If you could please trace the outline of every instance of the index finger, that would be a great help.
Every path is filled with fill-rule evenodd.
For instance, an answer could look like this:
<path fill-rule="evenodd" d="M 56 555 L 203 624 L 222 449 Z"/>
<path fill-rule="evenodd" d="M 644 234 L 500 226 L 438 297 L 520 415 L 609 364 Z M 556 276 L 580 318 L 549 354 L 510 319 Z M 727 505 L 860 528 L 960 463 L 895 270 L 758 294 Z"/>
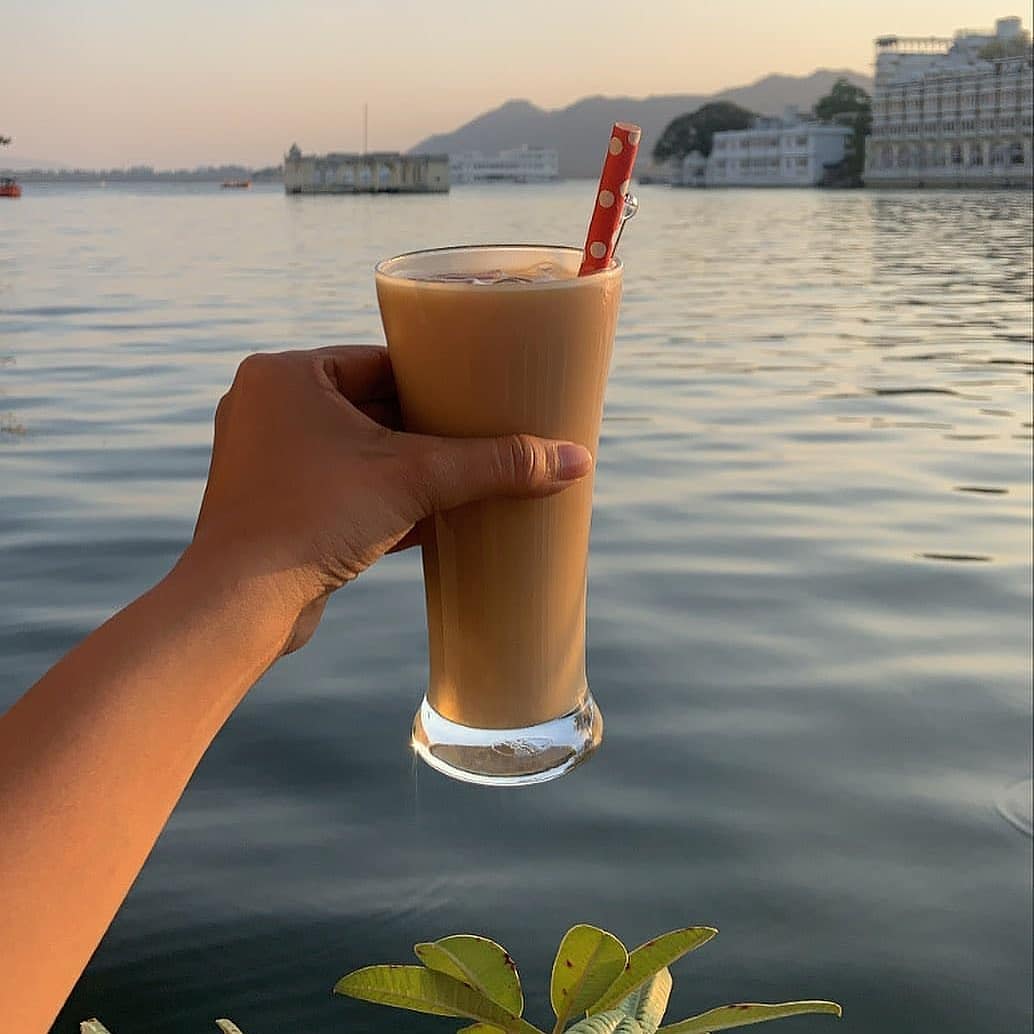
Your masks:
<path fill-rule="evenodd" d="M 396 396 L 395 384 L 387 349 L 382 346 L 331 346 L 315 349 L 310 352 L 320 363 L 331 384 L 347 399 L 353 403 L 394 400 Z"/>

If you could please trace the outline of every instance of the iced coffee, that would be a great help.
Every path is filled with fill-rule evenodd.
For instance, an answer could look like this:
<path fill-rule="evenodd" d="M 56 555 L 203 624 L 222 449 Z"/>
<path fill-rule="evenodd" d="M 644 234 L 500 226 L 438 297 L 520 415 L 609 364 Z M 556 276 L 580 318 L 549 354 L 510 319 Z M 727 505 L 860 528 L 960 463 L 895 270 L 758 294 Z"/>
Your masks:
<path fill-rule="evenodd" d="M 585 678 L 586 569 L 592 502 L 592 476 L 562 493 L 537 500 L 495 499 L 471 504 L 433 517 L 422 530 L 430 664 L 428 691 L 415 728 L 415 743 L 431 763 L 474 781 L 531 781 L 538 769 L 574 763 L 598 741 L 600 724 Z M 397 257 L 377 267 L 377 292 L 406 431 L 447 436 L 494 436 L 521 432 L 582 443 L 595 455 L 621 291 L 620 265 L 579 278 L 580 250 L 556 247 L 506 246 L 443 249 Z"/>

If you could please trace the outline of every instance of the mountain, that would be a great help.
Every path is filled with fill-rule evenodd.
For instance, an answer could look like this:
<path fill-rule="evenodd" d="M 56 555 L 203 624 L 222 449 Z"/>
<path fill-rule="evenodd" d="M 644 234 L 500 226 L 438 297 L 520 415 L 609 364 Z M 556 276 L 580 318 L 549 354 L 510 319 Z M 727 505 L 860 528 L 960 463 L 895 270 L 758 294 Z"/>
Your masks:
<path fill-rule="evenodd" d="M 595 177 L 599 172 L 604 141 L 613 121 L 631 121 L 643 127 L 643 158 L 648 158 L 654 144 L 670 121 L 713 100 L 729 100 L 761 114 L 781 114 L 786 106 L 794 105 L 803 111 L 811 108 L 841 76 L 872 93 L 872 78 L 854 71 L 821 69 L 806 76 L 769 75 L 753 83 L 708 95 L 670 95 L 641 98 L 596 96 L 584 98 L 562 109 L 544 110 L 526 100 L 510 100 L 498 108 L 481 115 L 451 133 L 439 134 L 424 139 L 411 149 L 411 153 L 451 153 L 474 150 L 490 154 L 502 149 L 526 144 L 555 148 L 559 153 L 562 177 Z"/>

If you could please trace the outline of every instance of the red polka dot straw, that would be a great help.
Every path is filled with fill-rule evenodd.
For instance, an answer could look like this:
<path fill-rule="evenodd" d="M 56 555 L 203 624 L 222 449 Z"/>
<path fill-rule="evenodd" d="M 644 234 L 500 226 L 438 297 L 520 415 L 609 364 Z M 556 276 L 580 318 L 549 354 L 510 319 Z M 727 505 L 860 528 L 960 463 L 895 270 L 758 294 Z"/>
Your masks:
<path fill-rule="evenodd" d="M 611 264 L 616 240 L 621 227 L 626 198 L 629 194 L 631 176 L 641 136 L 641 127 L 628 123 L 615 123 L 612 129 L 584 249 L 583 259 L 579 271 L 579 277 L 605 269 Z"/>

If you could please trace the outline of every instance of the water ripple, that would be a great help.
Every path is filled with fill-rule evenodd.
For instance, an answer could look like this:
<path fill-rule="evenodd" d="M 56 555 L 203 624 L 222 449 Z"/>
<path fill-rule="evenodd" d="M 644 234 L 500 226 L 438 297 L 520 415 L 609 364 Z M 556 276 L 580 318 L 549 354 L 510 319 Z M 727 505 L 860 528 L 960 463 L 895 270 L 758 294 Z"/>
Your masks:
<path fill-rule="evenodd" d="M 394 556 L 333 598 L 314 642 L 271 669 L 218 736 L 53 1033 L 74 1034 L 82 1016 L 100 1014 L 112 1030 L 181 1034 L 229 1014 L 247 1030 L 382 1031 L 390 1013 L 329 999 L 327 988 L 351 967 L 406 958 L 414 941 L 466 929 L 490 934 L 516 951 L 540 1013 L 555 940 L 575 921 L 599 922 L 634 942 L 681 923 L 712 922 L 724 931 L 677 983 L 673 1013 L 746 997 L 830 995 L 846 1003 L 842 1034 L 962 1034 L 1030 1029 L 1030 780 L 1031 734 L 1031 199 L 1019 192 L 679 191 L 644 185 L 638 219 L 622 241 L 627 282 L 602 435 L 589 573 L 589 678 L 607 720 L 606 742 L 594 761 L 557 783 L 506 796 L 448 783 L 415 764 L 405 740 L 427 673 L 420 559 Z M 229 199 L 217 188 L 35 188 L 5 210 L 0 263 L 0 708 L 93 626 L 164 573 L 190 536 L 207 467 L 214 406 L 247 351 L 381 340 L 370 268 L 383 255 L 465 239 L 581 239 L 591 183 L 456 190 L 442 198 L 290 198 L 263 187 Z M 396 1020 L 411 1034 L 439 1031 L 437 1018 Z"/>

